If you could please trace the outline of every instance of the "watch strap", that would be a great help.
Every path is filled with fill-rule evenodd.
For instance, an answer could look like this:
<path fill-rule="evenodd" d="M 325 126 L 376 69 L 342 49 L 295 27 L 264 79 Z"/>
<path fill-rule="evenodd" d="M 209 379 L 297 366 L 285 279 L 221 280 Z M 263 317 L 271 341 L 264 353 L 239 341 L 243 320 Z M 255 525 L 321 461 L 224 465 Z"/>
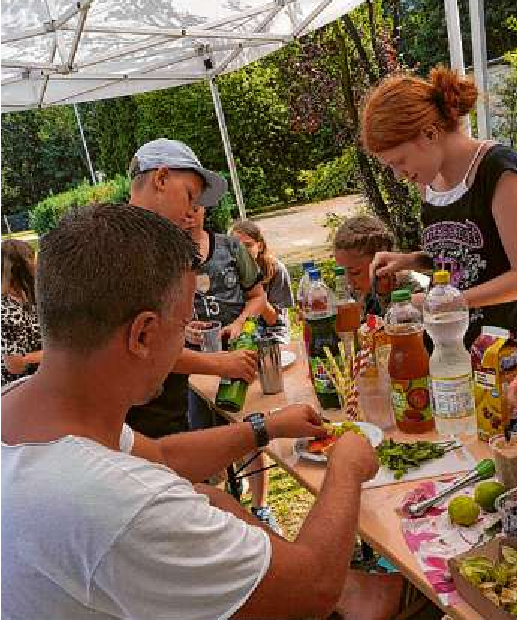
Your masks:
<path fill-rule="evenodd" d="M 264 447 L 268 444 L 270 439 L 265 423 L 265 417 L 263 413 L 257 412 L 258 413 L 253 413 L 245 417 L 244 420 L 250 422 L 255 435 L 256 444 L 258 448 Z"/>

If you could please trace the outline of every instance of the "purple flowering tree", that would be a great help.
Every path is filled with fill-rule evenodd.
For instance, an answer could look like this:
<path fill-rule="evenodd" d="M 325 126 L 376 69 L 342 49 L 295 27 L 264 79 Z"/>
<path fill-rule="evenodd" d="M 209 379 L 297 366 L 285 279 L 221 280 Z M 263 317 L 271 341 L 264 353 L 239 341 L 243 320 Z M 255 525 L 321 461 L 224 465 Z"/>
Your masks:
<path fill-rule="evenodd" d="M 362 147 L 359 135 L 361 101 L 370 88 L 386 76 L 403 68 L 398 51 L 399 32 L 398 17 L 399 0 L 368 0 L 364 5 L 322 29 L 303 38 L 280 61 L 280 66 L 288 91 L 292 127 L 295 132 L 314 134 L 327 127 L 332 132 L 337 147 L 354 146 L 356 175 L 372 210 L 395 232 L 399 246 L 405 249 L 414 249 L 419 247 L 421 227 L 419 215 L 420 197 L 416 189 L 403 182 L 397 181 L 392 172 L 366 153 Z"/>

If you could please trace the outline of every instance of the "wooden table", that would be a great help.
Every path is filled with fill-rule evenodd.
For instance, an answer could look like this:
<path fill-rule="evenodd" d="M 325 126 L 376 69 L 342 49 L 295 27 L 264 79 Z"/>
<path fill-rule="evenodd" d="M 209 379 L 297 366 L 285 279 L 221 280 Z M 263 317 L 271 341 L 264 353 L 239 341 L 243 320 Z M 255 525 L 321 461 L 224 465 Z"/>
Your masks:
<path fill-rule="evenodd" d="M 359 533 L 362 539 L 390 561 L 421 591 L 445 612 L 459 620 L 481 620 L 481 616 L 466 603 L 462 601 L 451 607 L 444 606 L 434 592 L 407 546 L 402 534 L 400 519 L 395 510 L 404 495 L 419 484 L 422 480 L 363 490 L 361 496 L 361 505 L 359 521 Z M 295 345 L 290 348 L 297 353 L 297 361 L 284 371 L 284 392 L 278 395 L 266 396 L 262 394 L 260 383 L 257 379 L 249 387 L 244 409 L 240 412 L 235 414 L 218 409 L 218 412 L 230 421 L 239 421 L 246 415 L 254 411 L 266 412 L 272 409 L 295 403 L 307 403 L 318 405 L 308 375 L 308 367 Z M 298 459 L 293 453 L 294 439 L 278 439 L 271 442 L 265 452 L 313 494 L 317 495 L 324 479 L 325 468 L 318 464 Z M 202 375 L 191 375 L 190 386 L 202 397 L 214 404 L 219 381 L 218 377 Z M 490 457 L 489 447 L 475 438 L 465 444 L 476 459 Z M 409 437 L 397 431 L 386 433 L 399 441 Z M 337 413 L 325 412 L 328 417 L 338 419 Z M 433 434 L 426 434 L 426 438 L 433 439 Z"/>

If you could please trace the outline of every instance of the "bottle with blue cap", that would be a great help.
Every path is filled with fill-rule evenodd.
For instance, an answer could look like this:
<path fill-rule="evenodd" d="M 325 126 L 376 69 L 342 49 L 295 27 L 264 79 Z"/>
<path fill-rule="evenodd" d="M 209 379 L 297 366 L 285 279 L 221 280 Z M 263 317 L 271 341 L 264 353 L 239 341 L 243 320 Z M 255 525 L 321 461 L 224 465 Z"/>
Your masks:
<path fill-rule="evenodd" d="M 340 404 L 337 392 L 331 379 L 328 370 L 329 362 L 325 353 L 327 347 L 335 358 L 339 358 L 339 340 L 336 330 L 336 307 L 333 293 L 326 285 L 321 278 L 321 272 L 317 269 L 309 271 L 310 283 L 307 296 L 307 309 L 305 315 L 305 319 L 308 325 L 309 336 L 308 357 L 311 378 L 319 404 L 324 409 L 339 408 Z"/>
<path fill-rule="evenodd" d="M 307 261 L 302 263 L 302 276 L 299 282 L 297 293 L 297 304 L 300 315 L 303 319 L 303 315 L 306 304 L 309 285 L 309 271 L 315 268 L 315 264 L 314 261 Z"/>
<path fill-rule="evenodd" d="M 306 354 L 308 354 L 309 336 L 308 327 L 305 318 L 305 314 L 307 307 L 307 298 L 310 281 L 309 280 L 309 271 L 315 268 L 315 264 L 314 261 L 307 261 L 302 263 L 303 274 L 300 280 L 297 292 L 297 304 L 298 318 L 302 325 L 302 336 Z"/>

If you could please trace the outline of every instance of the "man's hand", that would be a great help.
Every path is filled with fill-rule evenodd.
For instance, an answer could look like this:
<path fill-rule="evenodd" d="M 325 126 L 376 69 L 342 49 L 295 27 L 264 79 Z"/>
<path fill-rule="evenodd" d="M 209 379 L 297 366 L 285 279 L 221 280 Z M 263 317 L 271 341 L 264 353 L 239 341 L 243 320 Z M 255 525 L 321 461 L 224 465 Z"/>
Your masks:
<path fill-rule="evenodd" d="M 220 364 L 220 377 L 242 379 L 249 383 L 253 381 L 256 374 L 258 361 L 256 352 L 247 350 L 237 350 L 219 354 Z"/>
<path fill-rule="evenodd" d="M 328 435 L 322 424 L 321 416 L 309 405 L 301 404 L 294 404 L 285 407 L 279 412 L 265 419 L 268 433 L 271 438 L 276 438 L 281 437 L 288 438 L 311 437 L 322 438 Z"/>
<path fill-rule="evenodd" d="M 355 472 L 361 483 L 369 480 L 374 477 L 377 472 L 379 467 L 379 463 L 376 452 L 367 439 L 353 432 L 347 432 L 342 435 L 328 454 L 329 464 L 335 464 Z"/>
<path fill-rule="evenodd" d="M 241 335 L 244 325 L 245 321 L 243 321 L 238 318 L 234 321 L 221 329 L 221 339 L 226 337 L 230 340 L 237 338 Z"/>

